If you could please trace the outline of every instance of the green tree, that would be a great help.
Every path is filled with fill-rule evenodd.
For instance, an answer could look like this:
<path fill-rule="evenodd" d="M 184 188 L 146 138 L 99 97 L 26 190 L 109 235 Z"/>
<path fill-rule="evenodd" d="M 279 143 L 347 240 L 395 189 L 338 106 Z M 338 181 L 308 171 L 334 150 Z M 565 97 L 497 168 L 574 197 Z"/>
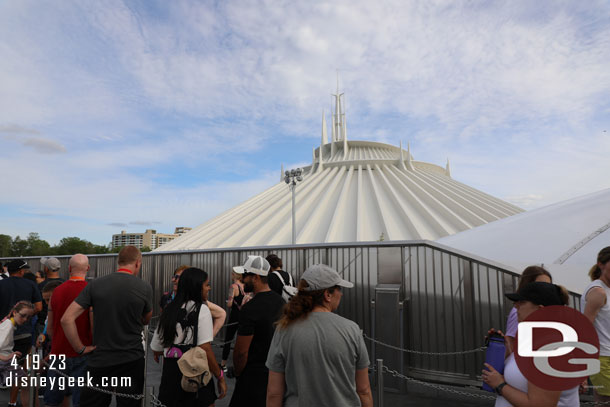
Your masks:
<path fill-rule="evenodd" d="M 81 239 L 77 237 L 65 237 L 60 240 L 59 244 L 53 247 L 53 250 L 56 255 L 71 255 L 77 253 L 81 253 L 85 254 L 89 253 L 92 245 L 91 243 L 85 240 Z"/>
<path fill-rule="evenodd" d="M 59 255 L 72 255 L 77 253 L 88 254 L 104 254 L 109 252 L 109 250 L 106 246 L 100 245 L 96 245 L 86 240 L 75 237 L 66 237 L 61 239 L 58 245 L 54 246 L 53 249 L 54 254 Z"/>
<path fill-rule="evenodd" d="M 143 247 L 139 250 L 143 253 L 144 252 L 150 252 L 152 251 L 150 247 L 146 246 Z"/>
<path fill-rule="evenodd" d="M 18 235 L 13 239 L 8 235 L 0 234 L 0 257 L 38 256 L 57 255 L 72 255 L 77 253 L 90 254 L 104 254 L 112 252 L 107 246 L 94 244 L 86 240 L 76 237 L 65 237 L 56 245 L 51 247 L 49 243 L 41 238 L 37 232 L 31 232 L 26 239 L 21 239 Z"/>
<path fill-rule="evenodd" d="M 11 251 L 10 255 L 16 257 L 25 256 L 27 255 L 28 247 L 28 241 L 22 239 L 18 236 L 16 236 L 13 240 L 11 246 Z"/>
<path fill-rule="evenodd" d="M 28 235 L 27 241 L 28 244 L 27 253 L 28 256 L 40 256 L 47 255 L 51 253 L 51 248 L 50 244 L 46 241 L 41 239 L 40 238 L 38 233 L 33 232 Z"/>
<path fill-rule="evenodd" d="M 0 234 L 0 257 L 8 257 L 11 255 L 12 245 L 12 240 L 11 236 L 2 234 Z"/>

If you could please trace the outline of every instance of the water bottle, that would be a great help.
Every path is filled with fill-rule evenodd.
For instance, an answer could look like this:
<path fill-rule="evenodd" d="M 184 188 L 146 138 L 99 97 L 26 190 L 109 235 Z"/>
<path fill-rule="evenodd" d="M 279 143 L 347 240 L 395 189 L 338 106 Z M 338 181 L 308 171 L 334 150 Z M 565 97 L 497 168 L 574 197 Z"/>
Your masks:
<path fill-rule="evenodd" d="M 494 332 L 488 338 L 486 343 L 487 347 L 485 359 L 485 362 L 492 366 L 501 374 L 505 373 L 504 372 L 505 345 L 503 336 L 499 334 Z M 495 392 L 495 390 L 485 383 L 483 383 L 482 389 L 491 392 Z"/>

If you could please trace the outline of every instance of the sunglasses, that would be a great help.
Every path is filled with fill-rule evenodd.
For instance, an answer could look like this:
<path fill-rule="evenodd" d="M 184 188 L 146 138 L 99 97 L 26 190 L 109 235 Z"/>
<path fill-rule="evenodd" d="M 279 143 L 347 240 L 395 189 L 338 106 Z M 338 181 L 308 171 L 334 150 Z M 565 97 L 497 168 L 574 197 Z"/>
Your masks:
<path fill-rule="evenodd" d="M 174 274 L 172 278 L 174 280 L 178 280 L 180 279 L 180 275 L 178 274 Z"/>
<path fill-rule="evenodd" d="M 27 320 L 30 319 L 31 315 L 27 314 L 25 314 L 25 315 L 19 312 L 17 314 L 21 317 Z"/>

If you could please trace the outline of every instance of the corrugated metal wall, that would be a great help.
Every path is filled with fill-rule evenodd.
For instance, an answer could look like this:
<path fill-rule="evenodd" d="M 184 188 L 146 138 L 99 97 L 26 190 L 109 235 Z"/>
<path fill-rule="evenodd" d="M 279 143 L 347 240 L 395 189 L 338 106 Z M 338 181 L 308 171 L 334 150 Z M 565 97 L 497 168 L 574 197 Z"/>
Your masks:
<path fill-rule="evenodd" d="M 212 285 L 211 300 L 218 304 L 224 304 L 230 282 L 232 266 L 243 264 L 248 254 L 264 255 L 275 253 L 283 259 L 284 267 L 297 281 L 308 266 L 317 263 L 325 263 L 336 269 L 346 279 L 356 284 L 353 289 L 346 289 L 338 313 L 356 322 L 368 336 L 374 337 L 372 301 L 375 297 L 375 288 L 386 270 L 378 268 L 381 263 L 385 269 L 392 259 L 378 257 L 381 250 L 386 255 L 388 248 L 395 248 L 399 253 L 396 266 L 401 275 L 389 277 L 400 282 L 403 311 L 403 343 L 390 343 L 395 346 L 426 352 L 449 352 L 472 349 L 482 346 L 483 339 L 490 327 L 503 329 L 512 303 L 504 298 L 504 294 L 516 290 L 518 275 L 497 265 L 456 252 L 432 242 L 416 241 L 412 242 L 394 242 L 312 245 L 224 249 L 178 252 L 144 253 L 141 277 L 153 285 L 155 316 L 159 313 L 158 304 L 163 292 L 171 289 L 171 276 L 177 267 L 184 264 L 201 268 L 209 273 Z M 405 371 L 414 376 L 466 384 L 475 384 L 483 362 L 483 352 L 439 357 L 404 353 L 395 350 L 396 360 L 402 360 Z M 91 269 L 88 277 L 93 278 L 108 275 L 116 270 L 116 255 L 91 255 L 90 259 Z M 62 264 L 62 276 L 67 277 L 69 256 L 58 257 Z M 35 271 L 40 267 L 40 258 L 24 258 Z M 571 293 L 573 307 L 579 308 L 579 296 Z M 388 321 L 387 324 L 401 324 L 399 320 Z M 368 350 L 374 353 L 371 342 Z"/>

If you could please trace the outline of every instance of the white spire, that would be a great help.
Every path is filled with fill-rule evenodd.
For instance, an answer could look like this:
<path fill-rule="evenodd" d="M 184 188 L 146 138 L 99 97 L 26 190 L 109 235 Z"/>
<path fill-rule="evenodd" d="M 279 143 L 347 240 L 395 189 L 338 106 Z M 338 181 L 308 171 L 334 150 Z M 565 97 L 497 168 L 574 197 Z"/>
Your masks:
<path fill-rule="evenodd" d="M 331 115 L 332 126 L 331 135 L 331 143 L 332 143 L 337 140 L 336 133 L 335 116 L 333 115 Z M 331 112 L 332 114 L 332 109 Z"/>
<path fill-rule="evenodd" d="M 408 141 L 407 156 L 407 160 L 406 165 L 407 169 L 413 171 L 414 169 L 414 167 L 412 163 L 412 156 L 410 150 L 410 144 Z"/>
<path fill-rule="evenodd" d="M 451 177 L 451 173 L 450 166 L 449 158 L 447 158 L 446 168 L 445 170 L 445 174 L 449 177 Z"/>
<path fill-rule="evenodd" d="M 400 140 L 399 146 L 400 150 L 399 165 L 400 168 L 406 171 L 408 169 L 405 167 L 404 158 L 402 144 L 402 140 Z"/>
<path fill-rule="evenodd" d="M 345 134 L 344 123 L 343 121 L 344 117 L 344 113 L 341 102 L 341 98 L 343 94 L 339 92 L 339 80 L 338 69 L 337 71 L 337 93 L 332 95 L 334 97 L 335 107 L 333 115 L 333 140 L 338 141 L 344 138 Z"/>
<path fill-rule="evenodd" d="M 343 98 L 343 106 L 342 123 L 343 131 L 342 136 L 346 141 L 347 139 L 347 134 L 346 115 L 346 97 L 344 93 Z"/>
<path fill-rule="evenodd" d="M 343 156 L 344 160 L 347 159 L 348 149 L 347 137 L 343 137 Z"/>
<path fill-rule="evenodd" d="M 323 109 L 322 118 L 322 124 L 321 143 L 321 147 L 326 144 L 328 143 L 327 131 L 327 127 L 326 123 L 324 110 Z"/>

